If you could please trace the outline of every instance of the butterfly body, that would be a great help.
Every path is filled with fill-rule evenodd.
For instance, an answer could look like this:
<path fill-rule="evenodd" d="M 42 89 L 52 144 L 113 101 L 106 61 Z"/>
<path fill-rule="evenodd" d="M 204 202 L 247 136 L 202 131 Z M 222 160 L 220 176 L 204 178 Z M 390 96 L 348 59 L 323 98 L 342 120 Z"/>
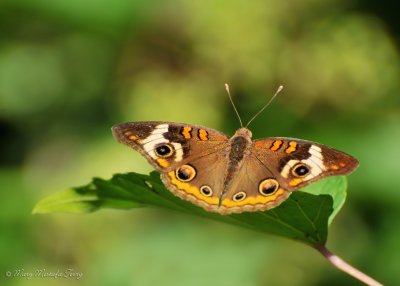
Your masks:
<path fill-rule="evenodd" d="M 246 211 L 261 211 L 270 209 L 275 207 L 288 198 L 291 192 L 327 176 L 348 174 L 357 167 L 358 161 L 349 155 L 321 144 L 297 139 L 280 137 L 251 140 L 252 134 L 249 129 L 242 127 L 230 138 L 219 131 L 205 127 L 181 123 L 167 122 L 130 122 L 114 126 L 112 130 L 115 137 L 118 141 L 129 146 L 143 154 L 146 158 L 161 174 L 162 181 L 173 194 L 191 202 L 209 211 L 225 214 L 240 213 Z"/>

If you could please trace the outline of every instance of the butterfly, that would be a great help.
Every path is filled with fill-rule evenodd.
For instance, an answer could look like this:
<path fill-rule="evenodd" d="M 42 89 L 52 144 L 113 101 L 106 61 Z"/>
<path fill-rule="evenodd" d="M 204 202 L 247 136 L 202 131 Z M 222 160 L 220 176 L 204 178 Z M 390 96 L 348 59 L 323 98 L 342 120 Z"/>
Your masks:
<path fill-rule="evenodd" d="M 252 132 L 246 127 L 239 128 L 231 138 L 221 132 L 207 127 L 175 122 L 152 121 L 150 122 L 130 122 L 112 126 L 112 133 L 118 141 L 140 152 L 156 170 L 160 172 L 163 183 L 173 194 L 206 210 L 224 215 L 235 213 L 261 211 L 271 209 L 276 207 L 288 198 L 291 192 L 298 190 L 316 181 L 329 176 L 346 175 L 352 172 L 358 165 L 357 159 L 343 152 L 318 143 L 293 138 L 275 137 L 252 140 Z"/>

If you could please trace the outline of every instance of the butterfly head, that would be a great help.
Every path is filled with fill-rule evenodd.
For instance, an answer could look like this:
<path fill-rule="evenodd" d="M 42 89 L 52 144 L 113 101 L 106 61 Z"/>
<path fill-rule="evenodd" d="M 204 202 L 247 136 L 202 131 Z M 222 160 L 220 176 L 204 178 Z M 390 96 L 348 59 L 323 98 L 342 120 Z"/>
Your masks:
<path fill-rule="evenodd" d="M 252 132 L 247 128 L 246 127 L 242 127 L 238 129 L 235 133 L 233 137 L 243 137 L 249 140 L 251 140 L 252 136 Z"/>

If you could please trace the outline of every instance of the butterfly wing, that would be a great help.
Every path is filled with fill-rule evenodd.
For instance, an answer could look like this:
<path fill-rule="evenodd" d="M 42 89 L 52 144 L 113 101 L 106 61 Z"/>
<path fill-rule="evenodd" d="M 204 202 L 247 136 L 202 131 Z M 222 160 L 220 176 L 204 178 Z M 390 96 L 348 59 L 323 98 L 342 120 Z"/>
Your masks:
<path fill-rule="evenodd" d="M 181 198 L 189 201 L 210 211 L 218 209 L 219 197 L 223 191 L 224 176 L 227 165 L 229 145 L 229 138 L 225 135 L 215 130 L 203 127 L 179 123 L 153 122 L 132 122 L 114 126 L 112 130 L 115 137 L 118 141 L 129 146 L 143 154 L 152 166 L 153 165 L 161 174 L 161 178 L 166 186 L 172 193 Z"/>
<path fill-rule="evenodd" d="M 245 211 L 249 212 L 260 211 L 271 209 L 277 206 L 289 197 L 290 192 L 279 184 L 272 166 L 265 165 L 257 159 L 255 155 L 251 153 L 246 157 L 234 176 L 232 180 L 226 187 L 219 212 L 223 214 L 240 213 Z"/>
<path fill-rule="evenodd" d="M 347 175 L 356 169 L 358 165 L 358 161 L 350 155 L 340 151 L 318 143 L 291 138 L 277 137 L 257 140 L 253 142 L 253 153 L 259 162 L 271 170 L 274 176 L 278 181 L 280 186 L 289 191 L 294 191 L 320 179 L 330 176 Z"/>
<path fill-rule="evenodd" d="M 346 175 L 353 171 L 358 165 L 358 161 L 350 155 L 318 143 L 296 139 L 288 138 L 268 138 L 254 141 L 248 156 L 244 160 L 233 179 L 225 188 L 220 212 L 224 214 L 235 213 L 246 211 L 268 210 L 277 206 L 289 197 L 291 192 L 299 189 L 309 184 L 325 177 L 339 175 Z"/>
<path fill-rule="evenodd" d="M 222 133 L 212 129 L 199 126 L 185 124 L 181 123 L 163 122 L 130 122 L 113 126 L 112 131 L 115 138 L 120 142 L 140 152 L 148 161 L 152 165 L 160 172 L 168 172 L 177 168 L 183 165 L 188 161 L 195 159 L 197 157 L 203 157 L 210 153 L 222 148 L 228 143 L 228 137 Z"/>
<path fill-rule="evenodd" d="M 224 190 L 224 182 L 228 161 L 228 154 L 226 153 L 227 145 L 223 148 L 209 152 L 202 157 L 190 158 L 185 165 L 183 165 L 167 173 L 162 173 L 161 176 L 163 182 L 172 193 L 179 197 L 203 208 L 208 211 L 216 212 L 220 212 L 221 210 L 219 206 L 220 197 Z M 181 173 L 182 171 L 194 175 L 185 177 Z"/>

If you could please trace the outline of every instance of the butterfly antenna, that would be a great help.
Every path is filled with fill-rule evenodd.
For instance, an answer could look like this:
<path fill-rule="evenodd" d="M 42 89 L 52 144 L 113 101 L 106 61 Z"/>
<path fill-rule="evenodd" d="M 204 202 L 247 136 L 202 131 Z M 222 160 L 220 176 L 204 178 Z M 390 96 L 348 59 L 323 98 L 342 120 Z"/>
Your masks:
<path fill-rule="evenodd" d="M 263 112 L 266 107 L 268 107 L 278 94 L 282 91 L 283 87 L 282 85 L 280 86 L 279 86 L 277 90 L 273 96 L 271 98 L 264 106 L 263 108 L 254 115 L 246 125 L 245 127 L 247 128 L 250 124 L 259 114 Z"/>
<path fill-rule="evenodd" d="M 241 127 L 243 127 L 243 124 L 241 118 L 235 105 L 233 101 L 230 93 L 229 86 L 226 82 L 225 84 L 225 88 L 227 92 L 232 105 L 235 111 L 240 122 Z"/>

